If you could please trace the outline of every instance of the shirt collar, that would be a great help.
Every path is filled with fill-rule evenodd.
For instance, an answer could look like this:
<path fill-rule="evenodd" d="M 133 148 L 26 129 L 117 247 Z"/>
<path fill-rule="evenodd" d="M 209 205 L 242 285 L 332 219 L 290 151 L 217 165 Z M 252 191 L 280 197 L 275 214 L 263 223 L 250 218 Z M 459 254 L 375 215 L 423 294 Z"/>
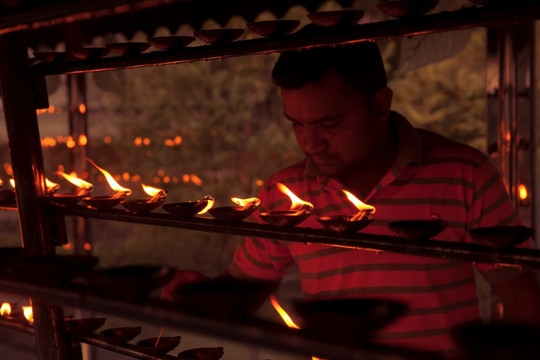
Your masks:
<path fill-rule="evenodd" d="M 419 133 L 401 114 L 392 111 L 390 114 L 390 121 L 397 132 L 398 144 L 398 154 L 394 162 L 393 169 L 399 171 L 407 165 L 417 164 L 421 164 L 422 156 L 422 139 Z M 311 160 L 307 159 L 305 169 L 305 176 L 312 177 L 325 178 L 326 176 L 321 173 L 317 167 Z"/>

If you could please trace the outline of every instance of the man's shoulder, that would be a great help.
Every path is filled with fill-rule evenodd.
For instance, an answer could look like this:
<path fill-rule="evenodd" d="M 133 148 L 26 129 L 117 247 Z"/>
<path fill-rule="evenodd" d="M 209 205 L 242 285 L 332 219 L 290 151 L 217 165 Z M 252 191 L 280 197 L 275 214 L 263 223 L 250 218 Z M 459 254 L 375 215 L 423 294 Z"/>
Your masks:
<path fill-rule="evenodd" d="M 451 139 L 442 135 L 423 129 L 417 129 L 422 138 L 423 160 L 425 162 L 433 161 L 439 159 L 460 159 L 464 162 L 469 163 L 475 167 L 479 167 L 487 161 L 487 156 L 479 150 L 471 146 Z"/>

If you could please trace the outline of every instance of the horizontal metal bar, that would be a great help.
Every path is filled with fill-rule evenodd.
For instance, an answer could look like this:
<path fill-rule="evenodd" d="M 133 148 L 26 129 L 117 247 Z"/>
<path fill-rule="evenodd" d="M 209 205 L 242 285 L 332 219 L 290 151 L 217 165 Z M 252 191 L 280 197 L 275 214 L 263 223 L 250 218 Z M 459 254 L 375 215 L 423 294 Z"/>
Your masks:
<path fill-rule="evenodd" d="M 299 227 L 288 227 L 284 228 L 250 222 L 228 223 L 213 219 L 197 217 L 185 219 L 177 219 L 168 214 L 155 212 L 137 215 L 132 214 L 127 211 L 114 209 L 98 210 L 92 209 L 85 206 L 76 205 L 67 207 L 50 204 L 51 210 L 62 214 L 109 220 L 189 229 L 199 231 L 249 236 L 310 244 L 315 243 L 358 249 L 366 249 L 463 261 L 494 264 L 507 264 L 535 268 L 540 268 L 540 250 L 515 248 L 500 250 L 488 248 L 480 245 L 431 240 L 415 242 L 396 236 L 386 236 L 362 233 L 347 234 L 327 230 Z"/>
<path fill-rule="evenodd" d="M 37 64 L 31 67 L 36 72 L 48 75 L 55 74 L 87 72 L 181 63 L 199 60 L 220 59 L 251 54 L 261 54 L 286 51 L 321 46 L 334 46 L 370 40 L 392 39 L 399 37 L 408 37 L 416 35 L 477 27 L 496 26 L 518 22 L 529 21 L 540 18 L 540 6 L 537 2 L 524 1 L 520 2 L 505 2 L 503 6 L 470 7 L 450 12 L 444 12 L 416 17 L 407 17 L 399 19 L 358 25 L 348 28 L 328 29 L 326 35 L 300 36 L 293 34 L 276 39 L 268 38 L 237 41 L 226 44 L 189 47 L 172 51 L 157 51 L 137 55 L 108 57 L 100 59 L 47 64 Z"/>
<path fill-rule="evenodd" d="M 43 286 L 32 283 L 24 283 L 0 278 L 0 290 L 4 292 L 15 293 L 40 299 L 44 302 L 74 307 L 131 319 L 136 319 L 159 326 L 194 332 L 207 335 L 276 350 L 305 357 L 314 355 L 335 360 L 371 359 L 384 360 L 401 360 L 440 359 L 439 356 L 405 349 L 372 344 L 366 344 L 355 348 L 308 337 L 300 330 L 290 329 L 282 325 L 255 319 L 243 322 L 225 321 L 210 318 L 195 316 L 182 311 L 177 304 L 155 299 L 149 299 L 143 302 L 126 301 L 87 294 L 77 289 L 56 288 Z M 98 340 L 87 338 L 80 339 L 96 345 Z M 132 353 L 132 349 L 125 348 L 122 353 L 128 354 Z"/>

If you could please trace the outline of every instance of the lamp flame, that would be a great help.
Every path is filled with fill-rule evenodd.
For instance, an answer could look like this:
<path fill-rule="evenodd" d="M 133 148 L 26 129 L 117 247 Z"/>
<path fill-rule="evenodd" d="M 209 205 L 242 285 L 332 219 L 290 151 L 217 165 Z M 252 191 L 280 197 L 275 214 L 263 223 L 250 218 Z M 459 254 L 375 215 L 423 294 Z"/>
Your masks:
<path fill-rule="evenodd" d="M 75 175 L 67 174 L 61 171 L 58 171 L 55 173 L 63 177 L 72 184 L 82 189 L 90 191 L 94 188 L 94 185 L 86 181 L 79 178 Z"/>
<path fill-rule="evenodd" d="M 287 313 L 280 305 L 277 300 L 274 294 L 273 293 L 270 297 L 271 304 L 281 317 L 285 323 L 289 328 L 300 329 L 300 327 L 294 323 L 294 322 Z"/>
<path fill-rule="evenodd" d="M 151 202 L 150 203 L 159 201 L 166 197 L 166 192 L 165 190 L 142 184 L 142 187 L 145 192 L 146 193 L 153 197 L 147 202 Z"/>
<path fill-rule="evenodd" d="M 271 294 L 269 298 L 273 307 L 278 313 L 280 315 L 282 319 L 289 328 L 300 329 L 300 327 L 294 323 L 294 322 L 285 310 L 281 307 L 276 298 L 274 294 Z M 316 357 L 312 355 L 312 360 L 325 360 Z"/>
<path fill-rule="evenodd" d="M 22 308 L 24 316 L 30 324 L 33 324 L 34 322 L 33 311 L 32 306 L 22 306 Z"/>
<path fill-rule="evenodd" d="M 121 186 L 116 182 L 111 174 L 97 165 L 91 160 L 87 158 L 87 160 L 99 170 L 105 177 L 110 187 L 118 193 L 113 196 L 113 198 L 118 196 L 129 195 L 132 193 L 132 190 L 128 188 L 125 188 Z"/>
<path fill-rule="evenodd" d="M 526 200 L 528 197 L 528 193 L 527 188 L 524 184 L 520 184 L 518 187 L 518 191 L 519 199 L 522 200 Z"/>
<path fill-rule="evenodd" d="M 358 213 L 353 216 L 350 220 L 350 221 L 354 221 L 362 219 L 366 214 L 374 214 L 376 209 L 372 206 L 364 203 L 357 198 L 351 193 L 346 190 L 342 190 L 342 191 L 346 196 L 351 203 L 356 206 L 359 211 Z"/>
<path fill-rule="evenodd" d="M 306 211 L 313 209 L 314 205 L 309 202 L 304 201 L 299 198 L 289 189 L 284 185 L 280 183 L 277 183 L 277 186 L 280 191 L 285 194 L 288 195 L 291 200 L 292 204 L 291 205 L 291 210 Z"/>
<path fill-rule="evenodd" d="M 46 184 L 47 192 L 48 194 L 52 194 L 61 187 L 60 186 L 60 185 L 51 181 L 50 180 L 46 178 Z"/>
<path fill-rule="evenodd" d="M 209 195 L 207 195 L 200 201 L 205 200 L 207 200 L 208 201 L 206 207 L 196 214 L 203 214 L 207 212 L 213 205 L 215 200 L 214 199 L 214 198 Z"/>
<path fill-rule="evenodd" d="M 8 316 L 10 315 L 12 310 L 11 305 L 10 303 L 2 303 L 0 307 L 0 316 Z"/>
<path fill-rule="evenodd" d="M 231 200 L 236 204 L 240 206 L 242 211 L 252 207 L 256 207 L 261 203 L 260 199 L 253 197 L 254 198 L 242 199 L 236 197 L 232 197 Z"/>
<path fill-rule="evenodd" d="M 10 185 L 11 185 L 14 190 L 15 188 L 15 180 L 12 178 L 9 179 Z"/>

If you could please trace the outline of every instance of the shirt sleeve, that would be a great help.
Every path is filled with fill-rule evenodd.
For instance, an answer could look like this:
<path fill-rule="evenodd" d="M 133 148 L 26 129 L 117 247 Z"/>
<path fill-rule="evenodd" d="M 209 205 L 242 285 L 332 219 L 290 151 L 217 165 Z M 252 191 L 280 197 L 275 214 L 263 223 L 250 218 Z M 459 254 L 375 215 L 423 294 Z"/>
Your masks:
<path fill-rule="evenodd" d="M 469 228 L 497 226 L 513 226 L 522 225 L 519 218 L 500 175 L 487 157 L 475 172 L 475 182 L 476 186 L 471 205 L 469 215 Z M 519 267 L 503 265 L 496 265 L 480 263 L 475 263 L 476 268 L 488 282 L 493 283 L 508 281 L 523 274 L 526 270 Z M 533 248 L 532 238 L 530 238 L 518 246 L 522 248 Z M 467 233 L 466 238 L 467 243 L 473 241 Z"/>

